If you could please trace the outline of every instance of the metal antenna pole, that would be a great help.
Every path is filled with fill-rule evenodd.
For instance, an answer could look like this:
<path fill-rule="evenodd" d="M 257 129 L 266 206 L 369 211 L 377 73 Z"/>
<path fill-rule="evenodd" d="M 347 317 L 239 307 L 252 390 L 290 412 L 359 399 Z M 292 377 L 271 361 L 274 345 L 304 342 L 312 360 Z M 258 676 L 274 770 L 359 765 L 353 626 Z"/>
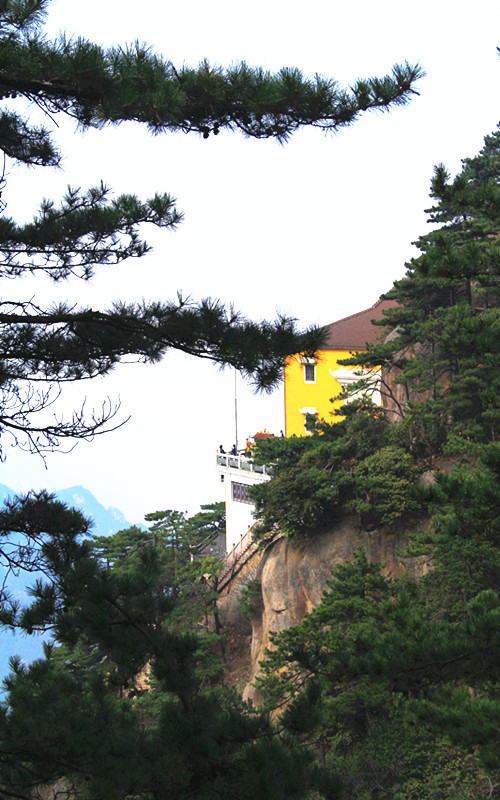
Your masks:
<path fill-rule="evenodd" d="M 234 378 L 234 392 L 235 414 L 235 440 L 236 450 L 238 450 L 238 425 L 237 402 L 237 371 L 235 367 Z"/>

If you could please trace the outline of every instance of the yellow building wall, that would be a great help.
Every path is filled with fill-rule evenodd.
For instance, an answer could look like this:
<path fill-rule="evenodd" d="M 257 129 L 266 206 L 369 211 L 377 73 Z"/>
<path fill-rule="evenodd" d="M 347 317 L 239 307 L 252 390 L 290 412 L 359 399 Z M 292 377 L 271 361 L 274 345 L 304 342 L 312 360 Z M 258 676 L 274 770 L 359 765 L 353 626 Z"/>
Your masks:
<path fill-rule="evenodd" d="M 319 351 L 316 362 L 315 382 L 311 383 L 304 380 L 305 368 L 299 357 L 294 356 L 289 359 L 285 368 L 285 432 L 287 437 L 295 435 L 302 436 L 306 434 L 305 427 L 305 414 L 299 411 L 304 408 L 315 408 L 319 418 L 329 422 L 333 421 L 331 414 L 335 409 L 343 406 L 343 400 L 336 400 L 333 404 L 330 399 L 338 396 L 342 391 L 340 383 L 331 375 L 330 370 L 335 371 L 341 367 L 337 361 L 351 357 L 353 351 L 341 350 Z"/>

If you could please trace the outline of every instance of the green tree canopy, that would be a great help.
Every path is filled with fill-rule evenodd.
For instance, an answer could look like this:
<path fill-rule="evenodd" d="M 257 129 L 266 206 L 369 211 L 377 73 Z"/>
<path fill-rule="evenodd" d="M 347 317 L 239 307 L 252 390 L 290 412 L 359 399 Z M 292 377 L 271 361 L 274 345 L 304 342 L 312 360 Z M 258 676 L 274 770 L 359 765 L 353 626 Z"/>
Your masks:
<path fill-rule="evenodd" d="M 311 436 L 272 440 L 257 444 L 256 461 L 272 465 L 273 479 L 250 489 L 256 504 L 256 516 L 259 521 L 255 536 L 265 539 L 273 536 L 277 529 L 285 535 L 298 537 L 316 535 L 320 529 L 333 523 L 345 512 L 358 512 L 361 523 L 368 528 L 391 525 L 416 512 L 418 505 L 411 492 L 419 470 L 411 456 L 393 440 L 393 432 L 381 409 L 374 406 L 367 397 L 349 404 L 339 411 L 332 423 L 321 421 L 316 423 Z"/>
<path fill-rule="evenodd" d="M 386 315 L 387 338 L 343 363 L 382 368 L 383 408 L 367 413 L 367 401 L 350 403 L 336 413 L 340 421 L 330 427 L 320 422 L 312 436 L 274 446 L 274 476 L 258 494 L 263 522 L 280 526 L 285 533 L 314 535 L 320 526 L 333 522 L 342 509 L 355 508 L 365 529 L 384 520 L 397 526 L 410 543 L 401 555 L 421 557 L 421 575 L 396 579 L 381 574 L 381 564 L 370 564 L 363 552 L 335 571 L 321 604 L 299 624 L 273 637 L 259 683 L 271 708 L 286 708 L 281 719 L 290 733 L 321 752 L 325 764 L 344 779 L 344 798 L 364 800 L 432 800 L 498 797 L 500 758 L 498 730 L 493 721 L 499 714 L 498 632 L 500 563 L 500 453 L 498 437 L 499 312 L 499 130 L 487 138 L 477 158 L 463 160 L 463 170 L 453 181 L 442 165 L 436 168 L 430 191 L 435 204 L 428 215 L 435 228 L 416 242 L 421 253 L 407 265 L 407 275 L 385 296 L 399 301 Z M 405 510 L 414 514 L 409 532 L 403 524 Z M 415 479 L 425 469 L 426 481 Z"/>
<path fill-rule="evenodd" d="M 306 533 L 328 524 L 346 509 L 359 511 L 361 523 L 368 527 L 394 523 L 419 507 L 426 511 L 429 498 L 415 487 L 415 477 L 437 457 L 452 456 L 458 469 L 452 476 L 440 475 L 431 495 L 437 508 L 437 496 L 457 529 L 478 530 L 477 520 L 482 520 L 484 534 L 498 527 L 498 451 L 500 336 L 499 154 L 500 134 L 498 130 L 487 138 L 478 157 L 463 160 L 463 170 L 453 181 L 443 166 L 436 167 L 430 190 L 435 204 L 429 211 L 429 221 L 439 226 L 418 240 L 420 254 L 407 265 L 407 275 L 384 297 L 398 301 L 381 324 L 388 334 L 382 342 L 372 344 L 342 363 L 381 369 L 382 409 L 370 409 L 369 399 L 347 404 L 339 410 L 332 425 L 321 421 L 309 437 L 260 446 L 259 460 L 273 463 L 273 480 L 253 490 L 265 534 L 276 525 L 286 534 Z"/>
<path fill-rule="evenodd" d="M 396 581 L 381 574 L 381 564 L 370 564 L 363 551 L 356 553 L 353 563 L 341 565 L 334 571 L 321 605 L 305 617 L 302 623 L 272 637 L 272 647 L 262 665 L 261 690 L 266 692 L 268 707 L 282 709 L 282 725 L 305 745 L 321 749 L 324 762 L 344 779 L 344 797 L 370 799 L 377 797 L 422 799 L 484 797 L 495 781 L 500 761 L 500 750 L 493 720 L 498 712 L 498 639 L 499 596 L 491 589 L 485 589 L 464 607 L 460 620 L 448 620 L 442 605 L 436 613 L 437 584 L 444 571 L 419 584 L 407 579 Z"/>
<path fill-rule="evenodd" d="M 161 568 L 163 584 L 172 601 L 173 607 L 170 617 L 171 623 L 182 628 L 199 626 L 204 619 L 206 633 L 212 627 L 218 628 L 216 604 L 217 577 L 222 568 L 222 561 L 211 553 L 211 544 L 218 538 L 223 537 L 225 542 L 225 502 L 201 505 L 201 510 L 189 518 L 184 512 L 169 509 L 146 514 L 145 519 L 152 524 L 148 530 L 142 530 L 136 526 L 123 530 L 112 536 L 94 537 L 91 546 L 93 553 L 106 568 L 125 575 L 140 569 L 145 553 L 153 550 Z"/>
<path fill-rule="evenodd" d="M 385 377 L 382 390 L 387 404 L 403 422 L 405 437 L 419 455 L 439 452 L 456 437 L 465 442 L 487 443 L 497 441 L 499 433 L 499 379 L 498 375 L 500 308 L 500 247 L 499 243 L 500 201 L 500 130 L 485 138 L 485 145 L 475 158 L 465 159 L 461 173 L 452 179 L 443 165 L 436 166 L 431 184 L 431 197 L 436 203 L 428 210 L 429 222 L 439 226 L 417 240 L 416 244 L 421 252 L 407 266 L 407 274 L 385 297 L 397 300 L 399 305 L 386 312 L 387 319 L 382 323 L 390 334 L 382 344 L 370 346 L 357 360 L 367 366 L 381 366 Z"/>
<path fill-rule="evenodd" d="M 248 799 L 305 798 L 310 789 L 325 787 L 333 798 L 331 783 L 314 764 L 314 755 L 279 737 L 266 715 L 243 703 L 236 692 L 211 685 L 220 664 L 213 647 L 213 635 L 179 622 L 176 613 L 197 576 L 184 570 L 180 587 L 178 566 L 169 551 L 185 521 L 171 512 L 155 513 L 156 544 L 150 534 L 131 529 L 110 538 L 108 548 L 100 538 L 94 548 L 83 536 L 89 525 L 84 518 L 45 495 L 19 498 L 3 518 L 5 526 L 40 543 L 44 572 L 34 587 L 31 603 L 5 610 L 3 620 L 27 630 L 52 630 L 55 642 L 45 647 L 45 657 L 26 667 L 14 658 L 11 673 L 4 682 L 8 698 L 0 704 L 0 796 L 26 799 L 40 784 L 58 783 L 77 800 L 140 798 L 144 800 Z M 58 525 L 48 524 L 57 516 Z"/>

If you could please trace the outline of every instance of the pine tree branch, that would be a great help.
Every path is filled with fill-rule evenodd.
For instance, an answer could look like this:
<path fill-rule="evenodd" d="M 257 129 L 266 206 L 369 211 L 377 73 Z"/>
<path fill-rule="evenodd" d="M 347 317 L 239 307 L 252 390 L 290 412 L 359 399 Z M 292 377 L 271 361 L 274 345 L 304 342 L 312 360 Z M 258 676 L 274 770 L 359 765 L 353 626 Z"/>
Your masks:
<path fill-rule="evenodd" d="M 117 48 L 106 51 L 84 40 L 50 42 L 34 34 L 23 41 L 20 37 L 0 40 L 0 92 L 9 97 L 21 95 L 37 103 L 49 113 L 63 112 L 75 118 L 84 127 L 134 120 L 145 123 L 156 133 L 170 131 L 198 132 L 205 138 L 222 130 L 240 130 L 247 136 L 258 138 L 276 138 L 283 142 L 295 131 L 305 125 L 333 131 L 352 122 L 364 111 L 404 104 L 416 93 L 414 85 L 424 74 L 419 65 L 395 65 L 390 75 L 358 81 L 349 89 L 339 89 L 336 81 L 319 77 L 305 79 L 298 69 L 282 69 L 275 75 L 242 63 L 224 70 L 204 61 L 195 69 L 185 67 L 178 69 L 137 43 L 128 49 Z"/>
<path fill-rule="evenodd" d="M 11 110 L 17 97 L 34 103 L 51 118 L 59 112 L 73 117 L 84 128 L 132 120 L 144 123 L 152 132 L 197 132 L 205 138 L 220 131 L 238 130 L 254 138 L 273 137 L 282 142 L 304 125 L 333 131 L 352 122 L 364 111 L 404 104 L 416 93 L 414 85 L 423 74 L 420 66 L 396 65 L 390 75 L 355 82 L 350 88 L 340 88 L 334 80 L 317 76 L 305 79 L 298 69 L 283 69 L 275 74 L 241 63 L 224 70 L 203 60 L 197 68 L 178 68 L 142 45 L 104 49 L 82 38 L 49 40 L 40 33 L 40 24 L 47 5 L 46 0 L 11 0 L 0 7 L 0 96 L 9 100 L 9 108 L 0 115 L 0 146 L 9 157 L 26 164 L 57 165 L 60 157 L 45 127 L 34 127 Z M 60 419 L 37 425 L 32 417 L 52 406 L 51 389 L 34 392 L 32 383 L 60 384 L 107 374 L 124 357 L 155 363 L 171 348 L 238 369 L 259 389 L 268 390 L 281 381 L 284 361 L 292 353 L 314 354 L 323 338 L 318 330 L 297 332 L 294 320 L 280 317 L 274 322 L 251 323 L 209 298 L 197 304 L 179 298 L 179 303 L 119 304 L 104 312 L 67 306 L 44 310 L 31 303 L 0 303 L 0 385 L 3 392 L 1 425 L 15 436 L 25 434 L 28 448 L 37 452 L 58 443 L 58 436 L 93 437 L 108 415 L 92 416 L 88 425 L 78 413 L 68 423 Z M 145 222 L 173 229 L 181 218 L 168 195 L 157 196 L 143 203 L 130 194 L 112 200 L 103 184 L 85 193 L 70 187 L 59 207 L 45 200 L 31 224 L 18 225 L 7 217 L 0 217 L 0 277 L 15 278 L 27 273 L 46 274 L 56 281 L 74 275 L 88 280 L 98 265 L 116 264 L 128 257 L 142 257 L 150 248 L 139 236 L 138 226 Z M 28 382 L 25 394 L 19 387 Z"/>

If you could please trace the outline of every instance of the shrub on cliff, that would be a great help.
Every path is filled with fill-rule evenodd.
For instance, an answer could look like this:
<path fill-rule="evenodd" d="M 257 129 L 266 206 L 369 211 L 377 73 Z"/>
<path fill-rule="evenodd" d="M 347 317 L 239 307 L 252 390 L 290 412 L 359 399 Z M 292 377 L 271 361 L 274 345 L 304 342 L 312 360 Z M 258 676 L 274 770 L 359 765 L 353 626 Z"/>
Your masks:
<path fill-rule="evenodd" d="M 412 495 L 415 476 L 420 472 L 411 456 L 392 441 L 392 431 L 381 409 L 373 405 L 369 399 L 362 399 L 345 406 L 335 422 L 329 424 L 324 422 L 317 423 L 310 437 L 271 440 L 258 445 L 256 460 L 273 466 L 273 477 L 271 481 L 252 487 L 251 493 L 256 502 L 256 516 L 259 520 L 256 536 L 263 539 L 272 534 L 275 525 L 287 536 L 306 536 L 335 521 L 342 513 L 353 511 L 359 512 L 362 524 L 370 527 L 393 525 L 418 506 Z"/>

